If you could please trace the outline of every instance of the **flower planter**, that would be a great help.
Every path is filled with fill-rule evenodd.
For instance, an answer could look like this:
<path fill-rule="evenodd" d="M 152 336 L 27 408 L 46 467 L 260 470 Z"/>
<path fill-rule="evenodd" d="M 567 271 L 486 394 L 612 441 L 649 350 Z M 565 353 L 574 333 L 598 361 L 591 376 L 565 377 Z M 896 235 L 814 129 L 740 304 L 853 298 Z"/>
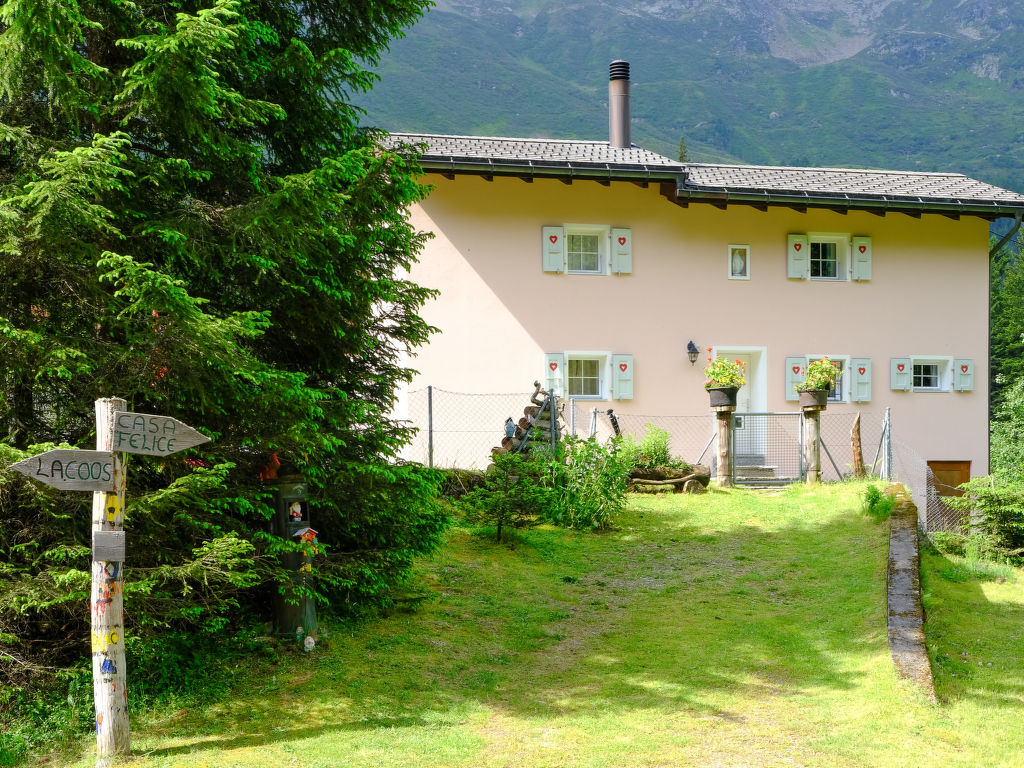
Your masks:
<path fill-rule="evenodd" d="M 801 408 L 816 408 L 824 410 L 827 404 L 828 389 L 806 389 L 798 391 L 799 401 Z"/>
<path fill-rule="evenodd" d="M 711 388 L 707 389 L 710 397 L 710 407 L 731 406 L 736 406 L 738 389 L 737 387 L 720 387 L 716 388 Z"/>

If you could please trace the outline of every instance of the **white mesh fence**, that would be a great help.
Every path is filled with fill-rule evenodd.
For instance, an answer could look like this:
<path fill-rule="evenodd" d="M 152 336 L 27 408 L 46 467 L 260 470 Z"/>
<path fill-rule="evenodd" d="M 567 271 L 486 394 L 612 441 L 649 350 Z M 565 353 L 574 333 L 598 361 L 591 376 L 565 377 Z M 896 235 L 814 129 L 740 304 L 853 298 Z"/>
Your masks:
<path fill-rule="evenodd" d="M 484 469 L 491 461 L 491 450 L 501 444 L 506 418 L 517 422 L 531 403 L 531 392 L 474 394 L 452 392 L 430 387 L 410 392 L 407 399 L 408 421 L 418 432 L 403 452 L 403 458 L 430 466 Z M 951 490 L 939 483 L 925 460 L 912 447 L 892 436 L 892 429 L 887 430 L 885 414 L 861 411 L 861 455 L 868 474 L 901 482 L 907 487 L 919 509 L 919 520 L 925 531 L 961 530 L 964 524 L 963 514 L 951 508 L 944 498 Z M 676 416 L 628 414 L 596 408 L 588 402 L 570 399 L 562 404 L 565 432 L 584 437 L 593 436 L 603 442 L 619 432 L 641 442 L 651 425 L 669 433 L 669 453 L 691 463 L 703 463 L 715 470 L 717 450 L 714 416 Z M 837 481 L 852 476 L 854 462 L 852 432 L 856 412 L 826 412 L 820 414 L 822 481 Z"/>

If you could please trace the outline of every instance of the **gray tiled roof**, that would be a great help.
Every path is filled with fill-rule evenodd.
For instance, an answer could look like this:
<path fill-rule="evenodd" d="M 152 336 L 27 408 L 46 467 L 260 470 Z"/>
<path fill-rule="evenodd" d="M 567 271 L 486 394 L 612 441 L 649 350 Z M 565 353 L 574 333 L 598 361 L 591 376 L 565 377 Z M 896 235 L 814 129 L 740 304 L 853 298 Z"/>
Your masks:
<path fill-rule="evenodd" d="M 1024 195 L 997 187 L 954 173 L 932 173 L 824 168 L 807 168 L 698 164 L 687 164 L 687 186 L 712 190 L 779 193 L 845 195 L 856 197 L 882 197 L 906 200 L 911 199 L 954 201 L 989 201 L 1019 205 L 1024 203 Z"/>
<path fill-rule="evenodd" d="M 682 164 L 668 158 L 635 146 L 628 149 L 612 147 L 608 142 L 566 140 L 392 133 L 391 141 L 401 143 L 425 143 L 427 147 L 422 159 L 433 161 L 461 161 L 530 163 L 585 164 L 605 167 L 609 165 L 626 167 L 653 166 L 682 171 Z"/>
<path fill-rule="evenodd" d="M 420 162 L 428 169 L 488 174 L 492 172 L 590 175 L 678 179 L 678 197 L 698 200 L 704 197 L 739 203 L 782 198 L 789 204 L 801 200 L 820 205 L 861 205 L 898 204 L 911 209 L 917 204 L 949 211 L 968 208 L 984 214 L 986 208 L 999 208 L 999 214 L 1024 208 L 1024 195 L 977 181 L 961 174 L 827 168 L 810 168 L 682 163 L 633 145 L 630 149 L 612 147 L 608 142 L 425 134 L 392 133 L 387 141 L 391 146 L 404 143 L 427 145 Z"/>

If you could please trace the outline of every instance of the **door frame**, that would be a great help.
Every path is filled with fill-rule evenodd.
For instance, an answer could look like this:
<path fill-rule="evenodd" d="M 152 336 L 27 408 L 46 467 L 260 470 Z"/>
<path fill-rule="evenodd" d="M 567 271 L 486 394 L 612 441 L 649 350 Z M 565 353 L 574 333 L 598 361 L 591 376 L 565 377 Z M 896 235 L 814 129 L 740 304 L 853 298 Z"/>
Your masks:
<path fill-rule="evenodd" d="M 753 372 L 747 371 L 748 386 L 750 386 L 750 412 L 767 412 L 767 346 L 719 345 L 712 347 L 712 357 L 720 355 L 727 357 L 731 355 L 749 355 L 751 359 L 751 366 L 757 369 Z"/>

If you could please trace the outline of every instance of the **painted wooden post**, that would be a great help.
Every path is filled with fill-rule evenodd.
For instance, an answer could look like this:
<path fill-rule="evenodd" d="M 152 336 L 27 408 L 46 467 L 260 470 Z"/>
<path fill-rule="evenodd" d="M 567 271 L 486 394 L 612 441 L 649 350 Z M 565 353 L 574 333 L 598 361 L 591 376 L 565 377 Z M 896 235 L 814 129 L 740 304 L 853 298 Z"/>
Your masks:
<path fill-rule="evenodd" d="M 807 471 L 806 483 L 814 485 L 819 482 L 821 474 L 820 453 L 820 408 L 808 406 L 803 408 L 806 435 L 805 446 L 805 460 Z"/>
<path fill-rule="evenodd" d="M 863 456 L 861 430 L 861 415 L 859 411 L 855 417 L 851 430 L 851 439 L 853 474 L 854 477 L 860 479 L 866 477 L 866 473 Z"/>
<path fill-rule="evenodd" d="M 92 520 L 93 549 L 91 599 L 91 634 L 97 749 L 97 768 L 109 767 L 115 758 L 128 755 L 130 751 L 130 736 L 124 643 L 123 608 L 124 555 L 123 515 L 126 481 L 122 454 L 113 453 L 114 491 L 94 491 Z M 114 413 L 125 409 L 126 401 L 118 397 L 96 400 L 97 451 L 111 451 L 114 441 Z"/>
<path fill-rule="evenodd" d="M 716 414 L 718 446 L 717 477 L 716 481 L 719 487 L 729 487 L 733 486 L 732 477 L 733 473 L 731 436 L 732 432 L 732 415 L 736 410 L 737 406 L 713 406 L 712 409 Z"/>

